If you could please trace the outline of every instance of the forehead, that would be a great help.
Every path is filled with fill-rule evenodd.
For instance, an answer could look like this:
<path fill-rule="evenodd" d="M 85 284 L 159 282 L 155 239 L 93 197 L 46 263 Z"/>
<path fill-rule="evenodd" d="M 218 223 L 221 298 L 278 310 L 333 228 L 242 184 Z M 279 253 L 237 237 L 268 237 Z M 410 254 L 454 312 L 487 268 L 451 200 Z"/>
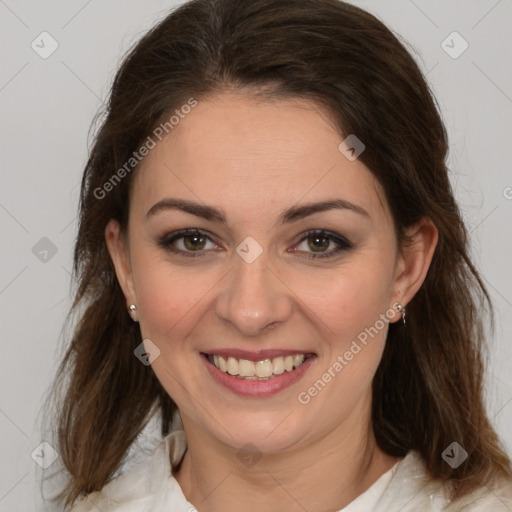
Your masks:
<path fill-rule="evenodd" d="M 312 201 L 340 198 L 357 203 L 373 215 L 388 214 L 379 184 L 360 160 L 350 161 L 338 149 L 344 137 L 337 129 L 327 113 L 316 103 L 301 99 L 265 101 L 241 94 L 226 93 L 200 101 L 150 152 L 141 163 L 134 179 L 132 205 L 145 212 L 155 203 L 166 196 L 179 197 L 222 207 L 226 211 L 247 210 L 257 206 L 259 211 L 271 211 L 278 207 L 284 208 L 301 201 Z"/>

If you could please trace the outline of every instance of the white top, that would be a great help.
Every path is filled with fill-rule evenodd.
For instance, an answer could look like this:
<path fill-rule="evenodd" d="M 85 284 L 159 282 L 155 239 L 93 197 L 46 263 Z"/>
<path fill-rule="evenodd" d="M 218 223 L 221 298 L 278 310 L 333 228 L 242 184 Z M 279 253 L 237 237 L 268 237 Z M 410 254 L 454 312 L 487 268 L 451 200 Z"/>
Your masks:
<path fill-rule="evenodd" d="M 458 511 L 471 512 L 512 512 L 512 485 L 509 481 L 492 490 L 485 488 L 452 503 L 446 496 L 443 485 L 440 481 L 428 479 L 422 459 L 416 452 L 410 452 L 407 456 L 385 473 L 367 490 L 339 512 L 454 512 Z M 72 512 L 196 512 L 194 506 L 187 501 L 177 481 L 172 475 L 171 460 L 173 468 L 180 462 L 186 450 L 185 433 L 181 430 L 173 432 L 163 439 L 153 455 L 112 480 L 100 491 L 90 494 L 72 508 Z"/>

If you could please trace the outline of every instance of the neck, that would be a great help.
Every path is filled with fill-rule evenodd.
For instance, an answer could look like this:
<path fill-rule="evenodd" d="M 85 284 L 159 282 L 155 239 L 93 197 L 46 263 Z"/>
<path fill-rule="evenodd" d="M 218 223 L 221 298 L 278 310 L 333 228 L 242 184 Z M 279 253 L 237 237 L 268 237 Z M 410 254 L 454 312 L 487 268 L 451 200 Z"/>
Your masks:
<path fill-rule="evenodd" d="M 205 432 L 195 428 L 183 417 L 183 423 L 187 437 L 188 448 L 181 465 L 175 475 L 187 500 L 202 512 L 237 512 L 241 509 L 249 511 L 264 510 L 271 512 L 312 510 L 335 511 L 342 509 L 372 485 L 376 480 L 396 463 L 397 459 L 382 452 L 377 445 L 369 421 L 366 428 L 360 424 L 356 430 L 349 420 L 308 445 L 278 453 L 264 453 L 256 463 L 241 464 L 239 451 L 215 440 Z"/>

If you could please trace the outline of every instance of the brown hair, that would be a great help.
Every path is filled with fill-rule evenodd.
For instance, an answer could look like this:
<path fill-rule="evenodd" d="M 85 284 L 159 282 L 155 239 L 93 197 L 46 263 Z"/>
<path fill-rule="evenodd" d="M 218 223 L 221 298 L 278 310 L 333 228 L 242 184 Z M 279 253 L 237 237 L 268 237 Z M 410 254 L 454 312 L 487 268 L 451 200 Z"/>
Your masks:
<path fill-rule="evenodd" d="M 388 455 L 403 456 L 411 449 L 420 452 L 431 476 L 454 483 L 459 496 L 491 482 L 498 476 L 511 475 L 510 464 L 486 415 L 482 396 L 484 332 L 483 312 L 492 312 L 489 296 L 468 254 L 468 237 L 451 189 L 446 165 L 447 137 L 435 101 L 418 66 L 399 40 L 375 17 L 357 7 L 335 0 L 193 0 L 179 7 L 145 35 L 125 59 L 114 80 L 105 117 L 98 132 L 83 174 L 74 265 L 77 287 L 73 310 L 80 315 L 54 387 L 63 390 L 57 426 L 59 449 L 70 479 L 64 494 L 67 506 L 80 496 L 102 488 L 109 481 L 150 416 L 160 408 L 162 415 L 162 435 L 167 435 L 175 406 L 149 367 L 142 365 L 132 353 L 141 340 L 140 330 L 127 314 L 125 301 L 105 244 L 104 229 L 109 219 L 116 219 L 126 228 L 133 170 L 100 197 L 98 192 L 161 122 L 190 98 L 200 99 L 231 88 L 252 91 L 259 89 L 274 97 L 312 99 L 330 112 L 341 134 L 355 134 L 367 146 L 360 158 L 382 185 L 394 220 L 398 243 L 405 243 L 404 229 L 422 218 L 431 218 L 439 232 L 439 241 L 425 282 L 407 308 L 407 326 L 391 324 L 384 353 L 373 382 L 373 426 L 378 444 Z M 443 450 L 455 440 L 471 455 L 463 465 L 454 470 L 440 458 Z"/>

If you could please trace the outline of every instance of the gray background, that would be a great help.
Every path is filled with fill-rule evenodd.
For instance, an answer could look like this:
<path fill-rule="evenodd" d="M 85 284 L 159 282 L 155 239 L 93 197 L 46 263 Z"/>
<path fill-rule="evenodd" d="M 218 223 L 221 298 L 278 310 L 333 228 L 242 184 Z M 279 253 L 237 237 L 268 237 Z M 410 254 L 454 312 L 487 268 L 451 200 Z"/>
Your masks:
<path fill-rule="evenodd" d="M 40 470 L 30 455 L 47 436 L 36 419 L 62 350 L 61 330 L 70 302 L 70 278 L 72 247 L 76 229 L 76 212 L 81 172 L 87 157 L 89 123 L 105 98 L 114 73 L 124 52 L 177 2 L 152 0 L 73 1 L 0 0 L 0 57 L 1 159 L 0 218 L 2 244 L 0 274 L 0 306 L 3 350 L 0 359 L 0 511 L 34 511 L 35 483 Z M 451 142 L 449 164 L 456 193 L 469 228 L 474 257 L 494 298 L 497 315 L 496 340 L 492 340 L 487 395 L 488 411 L 508 450 L 512 453 L 512 343 L 512 278 L 510 273 L 512 192 L 510 138 L 512 131 L 511 42 L 512 0 L 371 0 L 352 2 L 378 15 L 385 23 L 411 43 L 439 101 Z M 30 47 L 34 40 L 40 53 L 52 49 L 49 36 L 38 36 L 46 30 L 59 45 L 55 52 L 45 59 Z M 456 58 L 465 43 L 456 36 L 446 37 L 456 30 L 470 46 Z"/>

